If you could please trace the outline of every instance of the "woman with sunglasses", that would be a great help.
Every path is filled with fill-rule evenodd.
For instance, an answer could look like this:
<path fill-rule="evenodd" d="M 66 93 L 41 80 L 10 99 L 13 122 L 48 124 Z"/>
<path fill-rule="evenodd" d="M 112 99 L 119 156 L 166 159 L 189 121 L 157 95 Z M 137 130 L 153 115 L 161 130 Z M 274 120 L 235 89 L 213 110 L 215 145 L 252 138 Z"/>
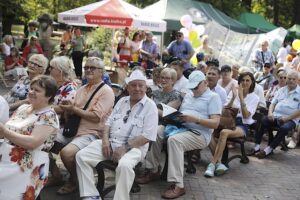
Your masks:
<path fill-rule="evenodd" d="M 226 129 L 221 130 L 218 140 L 213 137 L 210 144 L 210 148 L 212 152 L 213 157 L 204 174 L 207 177 L 212 177 L 215 175 L 219 176 L 224 174 L 228 169 L 221 161 L 224 149 L 225 149 L 227 138 L 236 138 L 246 136 L 249 134 L 249 126 L 255 122 L 252 118 L 257 108 L 259 102 L 259 98 L 254 92 L 255 84 L 255 80 L 252 73 L 248 72 L 244 73 L 241 73 L 238 80 L 239 88 L 233 88 L 231 93 L 228 95 L 227 104 L 228 107 L 237 108 L 239 111 L 236 118 L 236 126 L 234 130 Z"/>
<path fill-rule="evenodd" d="M 266 94 L 265 98 L 266 98 L 267 105 L 271 105 L 270 104 L 273 98 L 279 89 L 285 86 L 286 86 L 286 82 L 287 72 L 283 69 L 279 69 L 277 72 L 277 80 L 273 82 L 275 83 L 269 88 L 269 89 Z"/>
<path fill-rule="evenodd" d="M 4 97 L 9 104 L 10 108 L 10 111 L 13 111 L 21 105 L 25 103 L 28 103 L 27 95 L 29 90 L 30 81 L 35 77 L 38 75 L 40 75 L 44 74 L 48 65 L 48 60 L 44 55 L 40 54 L 33 54 L 29 59 L 27 69 L 28 76 L 24 76 L 21 78 L 19 80 L 14 86 Z"/>

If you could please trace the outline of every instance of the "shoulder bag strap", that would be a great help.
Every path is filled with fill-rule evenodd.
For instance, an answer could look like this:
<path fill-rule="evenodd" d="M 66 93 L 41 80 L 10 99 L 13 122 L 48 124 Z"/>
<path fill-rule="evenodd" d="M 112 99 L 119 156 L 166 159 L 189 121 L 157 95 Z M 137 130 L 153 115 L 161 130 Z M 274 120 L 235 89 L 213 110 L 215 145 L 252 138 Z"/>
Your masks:
<path fill-rule="evenodd" d="M 106 85 L 105 84 L 103 81 L 95 90 L 93 93 L 84 107 L 83 110 L 86 110 L 90 103 L 95 94 L 102 88 L 102 86 Z"/>
<path fill-rule="evenodd" d="M 264 66 L 265 63 L 263 51 L 261 51 L 262 58 L 263 64 Z"/>
<path fill-rule="evenodd" d="M 125 134 L 129 137 L 130 136 L 133 129 L 133 125 L 131 125 L 131 126 L 128 130 L 127 134 Z M 141 106 L 137 112 L 136 115 L 139 115 L 143 109 L 144 107 L 144 105 L 141 105 Z"/>

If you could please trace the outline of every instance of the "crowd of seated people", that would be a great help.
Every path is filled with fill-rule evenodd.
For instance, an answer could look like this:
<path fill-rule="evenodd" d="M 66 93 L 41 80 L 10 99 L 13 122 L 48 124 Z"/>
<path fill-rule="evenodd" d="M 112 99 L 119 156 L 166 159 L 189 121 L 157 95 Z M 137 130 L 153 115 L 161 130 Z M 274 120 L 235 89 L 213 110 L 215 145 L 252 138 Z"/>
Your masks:
<path fill-rule="evenodd" d="M 299 133 L 300 101 L 299 72 L 280 68 L 273 72 L 274 64 L 266 49 L 267 43 L 263 41 L 262 48 L 266 54 L 263 58 L 256 52 L 257 73 L 248 67 L 224 65 L 219 67 L 219 61 L 211 56 L 200 58 L 199 66 L 187 73 L 191 51 L 181 58 L 176 58 L 162 68 L 152 64 L 152 57 L 155 61 L 159 55 L 157 44 L 153 42 L 151 32 L 135 32 L 132 42 L 129 37 L 129 30 L 124 28 L 124 35 L 118 40 L 119 58 L 127 61 L 136 60 L 147 61 L 149 68 L 153 68 L 152 80 L 147 79 L 146 72 L 148 67 L 142 66 L 131 69 L 130 75 L 126 76 L 122 96 L 118 96 L 112 89 L 105 73 L 103 58 L 98 52 L 91 51 L 85 61 L 75 58 L 78 65 L 83 65 L 83 71 L 78 67 L 73 68 L 69 58 L 60 55 L 49 61 L 41 54 L 30 55 L 31 50 L 24 49 L 23 57 L 27 62 L 27 73 L 21 75 L 16 73 L 19 80 L 4 98 L 9 104 L 10 118 L 5 126 L 0 122 L 0 136 L 7 139 L 4 159 L 0 161 L 0 166 L 9 160 L 11 148 L 28 152 L 32 150 L 41 154 L 43 163 L 35 163 L 35 158 L 27 158 L 24 154 L 19 163 L 15 163 L 16 169 L 31 168 L 25 173 L 14 174 L 17 181 L 24 177 L 25 181 L 16 192 L 27 194 L 33 191 L 36 197 L 44 186 L 61 186 L 57 192 L 58 195 L 64 195 L 79 190 L 81 199 L 101 199 L 100 194 L 95 185 L 94 170 L 98 163 L 104 160 L 111 160 L 117 164 L 115 181 L 116 185 L 114 199 L 130 199 L 130 190 L 134 181 L 141 184 L 146 184 L 160 176 L 166 166 L 167 180 L 171 185 L 161 196 L 170 200 L 186 194 L 184 183 L 184 160 L 185 152 L 210 147 L 211 153 L 210 162 L 203 173 L 205 177 L 219 176 L 228 171 L 228 167 L 221 160 L 228 138 L 247 138 L 250 134 L 250 126 L 257 122 L 253 117 L 258 110 L 264 109 L 267 113 L 260 122 L 262 127 L 254 131 L 255 143 L 249 154 L 261 159 L 269 157 L 290 132 Z M 224 106 L 238 109 L 234 129 L 224 129 L 215 135 L 213 130 L 218 128 Z M 80 117 L 78 129 L 72 137 L 64 135 L 64 126 L 74 116 Z M 22 64 L 16 48 L 12 47 L 7 58 L 14 62 L 7 64 L 7 69 L 19 68 Z M 160 105 L 167 105 L 179 111 L 174 125 L 164 117 L 164 106 Z M 69 174 L 68 180 L 64 180 L 52 154 L 59 154 L 64 166 Z M 274 136 L 269 138 L 266 148 L 261 144 L 263 135 L 269 131 L 275 130 Z M 134 169 L 140 161 L 146 173 L 136 176 Z M 299 134 L 294 134 L 288 147 L 295 148 L 298 142 Z M 40 49 L 35 44 L 36 37 L 30 37 L 28 48 Z M 13 123 L 14 119 L 21 123 L 25 119 L 28 133 L 23 132 L 25 128 Z M 38 171 L 42 179 L 29 182 L 31 176 Z M 26 159 L 33 159 L 35 169 L 25 163 Z M 82 86 L 77 84 L 76 77 L 84 78 Z M 176 41 L 181 41 L 182 33 L 177 31 Z M 0 185 L 8 182 L 0 175 Z M 173 45 L 169 45 L 167 52 L 172 53 Z M 45 156 L 50 158 L 50 162 L 44 162 Z M 44 128 L 42 136 L 36 133 Z M 162 149 L 168 155 L 166 161 Z M 43 75 L 47 70 L 50 75 Z M 48 168 L 51 175 L 48 179 Z M 32 191 L 27 188 L 35 187 Z M 26 122 L 26 117 L 31 118 Z"/>

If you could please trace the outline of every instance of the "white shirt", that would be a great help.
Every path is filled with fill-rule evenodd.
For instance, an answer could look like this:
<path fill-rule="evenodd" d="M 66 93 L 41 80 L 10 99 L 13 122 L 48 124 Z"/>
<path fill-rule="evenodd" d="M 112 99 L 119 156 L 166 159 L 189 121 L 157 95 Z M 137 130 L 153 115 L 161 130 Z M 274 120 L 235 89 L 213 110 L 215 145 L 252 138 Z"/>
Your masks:
<path fill-rule="evenodd" d="M 228 95 L 232 89 L 233 88 L 238 87 L 238 81 L 234 79 L 230 79 L 232 80 L 224 87 L 223 87 L 225 90 L 227 94 Z M 220 79 L 219 78 L 218 83 L 222 88 L 222 79 Z"/>
<path fill-rule="evenodd" d="M 109 140 L 111 143 L 112 149 L 114 150 L 118 147 L 128 142 L 129 140 L 141 135 L 147 139 L 151 141 L 156 141 L 158 122 L 158 112 L 156 104 L 149 98 L 145 95 L 141 100 L 132 107 L 130 107 L 130 96 L 122 97 L 115 106 L 113 110 L 106 123 L 106 125 L 110 127 L 110 136 Z M 142 152 L 142 157 L 144 158 L 148 150 L 148 143 L 140 147 L 140 149 Z"/>
<path fill-rule="evenodd" d="M 242 118 L 243 124 L 247 124 L 250 125 L 254 123 L 256 121 L 252 118 L 256 111 L 259 101 L 259 97 L 253 92 L 249 94 L 244 98 L 244 102 L 246 105 L 247 110 L 252 114 L 247 118 L 243 118 L 242 112 L 241 109 L 240 100 L 238 94 L 234 101 L 232 105 L 233 108 L 238 108 L 239 110 L 237 116 Z M 232 96 L 232 92 L 228 95 L 227 104 L 231 100 Z"/>
<path fill-rule="evenodd" d="M 4 124 L 8 121 L 9 117 L 9 106 L 6 100 L 0 95 L 0 114 L 1 112 L 0 117 L 0 122 Z"/>
<path fill-rule="evenodd" d="M 3 54 L 5 54 L 7 56 L 11 55 L 10 54 L 10 49 L 15 45 L 11 44 L 10 46 L 5 43 L 3 43 Z"/>
<path fill-rule="evenodd" d="M 263 87 L 258 84 L 255 84 L 254 92 L 259 98 L 259 102 L 258 106 L 261 107 L 267 108 L 266 107 L 266 99 L 265 99 Z"/>
<path fill-rule="evenodd" d="M 182 77 L 178 80 L 176 82 L 173 87 L 173 89 L 174 89 L 180 92 L 186 93 L 187 91 L 186 85 L 188 84 L 188 79 L 184 77 L 186 76 L 182 75 Z"/>
<path fill-rule="evenodd" d="M 281 47 L 278 52 L 277 55 L 277 62 L 280 63 L 284 64 L 287 60 L 287 57 L 288 53 L 286 48 L 285 47 Z"/>
<path fill-rule="evenodd" d="M 222 106 L 224 106 L 227 100 L 227 95 L 226 90 L 219 85 L 218 84 L 214 87 L 216 88 L 211 89 L 211 91 L 216 92 L 219 96 L 221 100 L 222 104 Z"/>

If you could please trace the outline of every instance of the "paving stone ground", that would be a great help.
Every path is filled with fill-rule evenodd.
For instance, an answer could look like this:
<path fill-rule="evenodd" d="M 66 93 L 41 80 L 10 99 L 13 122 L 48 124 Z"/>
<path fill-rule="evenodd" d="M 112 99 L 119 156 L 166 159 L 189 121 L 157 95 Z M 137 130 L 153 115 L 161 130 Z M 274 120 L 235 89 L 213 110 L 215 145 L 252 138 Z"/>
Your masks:
<path fill-rule="evenodd" d="M 249 157 L 251 161 L 247 164 L 241 164 L 237 158 L 230 163 L 230 169 L 226 174 L 220 177 L 209 178 L 205 178 L 203 174 L 207 165 L 212 157 L 208 149 L 201 151 L 201 161 L 195 165 L 197 170 L 196 174 L 185 174 L 184 181 L 186 190 L 186 194 L 177 200 L 266 200 L 300 200 L 300 148 L 298 147 L 285 153 L 278 148 L 274 151 L 274 155 L 272 155 L 267 159 L 260 160 L 254 157 Z M 146 185 L 141 185 L 141 192 L 130 195 L 132 200 L 153 200 L 162 199 L 161 195 L 169 185 L 164 181 L 158 180 Z M 59 187 L 51 187 L 49 188 L 44 188 L 41 194 L 41 200 L 80 200 L 78 192 L 69 195 L 61 196 L 55 194 Z M 107 171 L 106 173 L 107 177 L 106 182 L 110 184 L 114 182 L 114 173 Z M 58 163 L 66 179 L 67 174 L 59 158 Z M 7 92 L 9 88 L 5 88 L 0 82 L 0 94 Z M 104 197 L 105 200 L 109 200 L 113 199 L 113 192 Z M 246 148 L 250 149 L 253 144 L 247 141 Z M 239 151 L 238 146 L 229 153 L 234 153 Z M 11 87 L 14 84 L 10 83 Z M 263 146 L 267 145 L 264 142 Z"/>

